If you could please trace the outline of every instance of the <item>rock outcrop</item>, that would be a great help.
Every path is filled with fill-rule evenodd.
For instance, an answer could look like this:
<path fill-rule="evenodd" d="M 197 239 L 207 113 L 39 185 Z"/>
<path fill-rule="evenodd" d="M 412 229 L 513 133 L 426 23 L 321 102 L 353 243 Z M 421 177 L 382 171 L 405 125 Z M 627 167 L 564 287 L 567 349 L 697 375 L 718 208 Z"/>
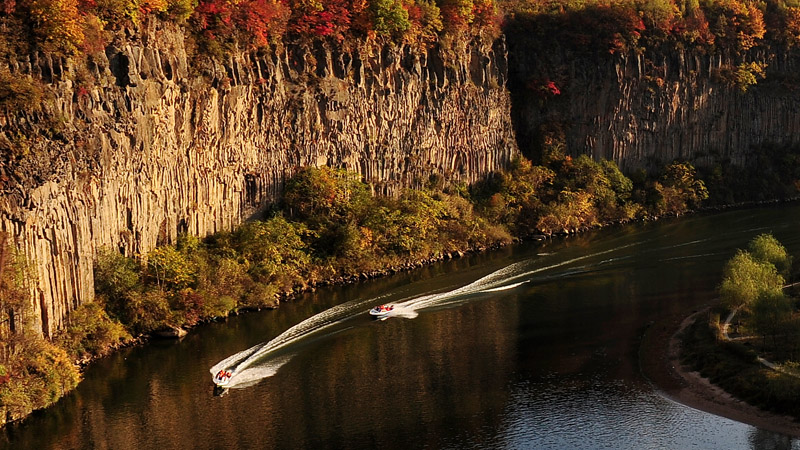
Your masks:
<path fill-rule="evenodd" d="M 448 58 L 442 50 L 419 51 L 399 45 L 375 49 L 335 47 L 324 43 L 280 45 L 259 53 L 241 51 L 219 65 L 199 69 L 191 63 L 179 28 L 154 21 L 110 43 L 104 55 L 90 56 L 88 66 L 49 57 L 30 57 L 11 63 L 14 76 L 45 80 L 49 100 L 34 110 L 0 116 L 0 144 L 9 151 L 0 159 L 0 229 L 11 233 L 37 273 L 33 308 L 36 328 L 48 336 L 61 327 L 70 311 L 93 297 L 93 256 L 102 245 L 129 255 L 144 254 L 159 244 L 171 242 L 183 231 L 202 236 L 230 228 L 264 210 L 279 194 L 285 181 L 299 166 L 326 165 L 357 171 L 380 192 L 390 194 L 403 187 L 419 187 L 434 174 L 455 181 L 471 182 L 506 165 L 516 152 L 506 81 L 506 52 L 503 40 L 490 45 L 469 44 L 457 58 Z"/>
<path fill-rule="evenodd" d="M 731 75 L 744 60 L 721 53 L 707 53 L 696 50 L 671 50 L 666 53 L 649 52 L 638 54 L 590 55 L 574 50 L 550 48 L 546 51 L 529 49 L 526 41 L 517 49 L 513 37 L 509 37 L 511 51 L 510 68 L 515 127 L 523 153 L 536 155 L 536 143 L 542 130 L 556 124 L 563 128 L 568 153 L 573 155 L 588 154 L 594 158 L 614 160 L 625 172 L 679 159 L 689 160 L 701 166 L 725 159 L 737 165 L 747 164 L 752 148 L 764 144 L 792 145 L 800 143 L 800 93 L 797 75 L 800 58 L 790 52 L 761 49 L 747 56 L 747 60 L 767 65 L 767 78 L 744 92 L 731 83 Z M 554 95 L 535 89 L 545 81 L 554 81 L 560 89 L 560 94 Z"/>
<path fill-rule="evenodd" d="M 509 37 L 511 59 L 504 39 L 486 45 L 476 41 L 457 49 L 420 50 L 404 46 L 373 46 L 317 42 L 283 44 L 258 52 L 235 52 L 225 61 L 204 66 L 190 63 L 192 50 L 178 27 L 152 20 L 138 30 L 122 32 L 104 51 L 79 64 L 51 56 L 34 55 L 11 62 L 10 71 L 19 79 L 44 80 L 47 93 L 41 107 L 0 115 L 0 231 L 9 231 L 33 265 L 36 276 L 33 307 L 36 328 L 48 336 L 61 327 L 69 312 L 93 296 L 92 262 L 98 248 L 109 247 L 128 255 L 143 255 L 159 244 L 173 242 L 180 231 L 202 236 L 230 228 L 264 211 L 279 195 L 285 182 L 299 167 L 327 165 L 358 171 L 379 193 L 392 194 L 404 187 L 421 187 L 432 175 L 469 183 L 505 166 L 520 148 L 533 157 L 543 129 L 561 128 L 569 154 L 615 160 L 625 172 L 676 159 L 689 159 L 698 166 L 724 160 L 747 165 L 754 146 L 800 144 L 800 83 L 796 76 L 800 58 L 795 53 L 755 49 L 746 59 L 766 64 L 768 78 L 745 92 L 730 84 L 731 74 L 743 59 L 695 50 L 596 55 L 560 47 L 541 49 L 524 38 Z M 553 81 L 559 92 L 541 88 Z"/>

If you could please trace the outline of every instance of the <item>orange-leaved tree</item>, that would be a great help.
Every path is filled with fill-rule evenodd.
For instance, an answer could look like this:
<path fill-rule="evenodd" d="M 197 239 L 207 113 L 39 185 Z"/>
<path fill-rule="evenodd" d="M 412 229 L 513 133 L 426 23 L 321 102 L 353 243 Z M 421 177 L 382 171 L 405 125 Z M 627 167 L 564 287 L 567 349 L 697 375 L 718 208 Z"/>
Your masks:
<path fill-rule="evenodd" d="M 78 0 L 25 0 L 17 4 L 17 11 L 28 15 L 34 34 L 40 46 L 46 51 L 68 54 L 75 53 L 83 43 L 84 39 L 82 17 L 78 10 Z"/>
<path fill-rule="evenodd" d="M 248 34 L 254 45 L 259 47 L 267 45 L 270 40 L 277 38 L 283 35 L 286 30 L 286 26 L 290 13 L 289 7 L 282 1 L 278 0 L 245 0 L 237 5 L 237 10 L 235 14 L 235 24 L 242 29 Z"/>
<path fill-rule="evenodd" d="M 710 25 L 710 29 L 716 37 L 716 44 L 740 52 L 748 50 L 757 45 L 764 36 L 766 31 L 763 14 L 754 1 L 743 0 L 707 0 L 701 4 Z"/>

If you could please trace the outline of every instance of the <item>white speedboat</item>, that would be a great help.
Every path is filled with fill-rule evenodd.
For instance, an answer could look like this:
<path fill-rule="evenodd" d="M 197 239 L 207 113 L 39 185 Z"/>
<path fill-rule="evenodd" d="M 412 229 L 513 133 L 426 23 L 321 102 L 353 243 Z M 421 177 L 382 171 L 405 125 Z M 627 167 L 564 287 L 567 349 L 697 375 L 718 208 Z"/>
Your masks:
<path fill-rule="evenodd" d="M 220 387 L 224 387 L 228 385 L 232 376 L 232 372 L 227 370 L 221 370 L 214 376 L 213 381 L 215 385 Z"/>
<path fill-rule="evenodd" d="M 395 307 L 394 305 L 383 304 L 385 305 L 379 305 L 373 308 L 368 313 L 375 318 L 386 318 L 394 311 Z"/>

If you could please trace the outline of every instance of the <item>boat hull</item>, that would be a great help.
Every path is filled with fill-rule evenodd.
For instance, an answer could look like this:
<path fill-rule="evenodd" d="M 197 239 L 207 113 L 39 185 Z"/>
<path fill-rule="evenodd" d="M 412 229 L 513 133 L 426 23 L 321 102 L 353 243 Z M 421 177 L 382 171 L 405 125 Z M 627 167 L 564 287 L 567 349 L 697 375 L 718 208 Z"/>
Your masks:
<path fill-rule="evenodd" d="M 393 305 L 387 306 L 386 304 L 370 309 L 369 313 L 373 318 L 380 319 L 387 318 L 393 313 L 395 309 Z"/>

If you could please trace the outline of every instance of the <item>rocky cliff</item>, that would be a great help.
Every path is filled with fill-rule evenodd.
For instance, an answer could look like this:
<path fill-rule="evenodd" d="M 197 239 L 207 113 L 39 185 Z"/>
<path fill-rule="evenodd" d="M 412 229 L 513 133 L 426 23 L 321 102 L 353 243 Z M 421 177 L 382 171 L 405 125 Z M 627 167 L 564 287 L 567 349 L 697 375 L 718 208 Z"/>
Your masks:
<path fill-rule="evenodd" d="M 235 52 L 224 61 L 205 65 L 192 64 L 192 48 L 178 27 L 152 20 L 138 29 L 119 33 L 103 54 L 90 56 L 87 63 L 33 54 L 11 62 L 9 69 L 16 78 L 45 81 L 45 99 L 37 108 L 0 114 L 0 231 L 9 231 L 31 261 L 37 275 L 33 307 L 37 330 L 48 336 L 62 325 L 68 312 L 93 296 L 92 260 L 102 245 L 129 255 L 144 254 L 158 244 L 172 242 L 180 231 L 204 235 L 229 228 L 263 211 L 279 194 L 286 179 L 301 165 L 326 165 L 358 171 L 378 192 L 390 194 L 405 186 L 420 187 L 432 174 L 468 183 L 505 166 L 519 147 L 534 157 L 543 130 L 562 129 L 568 154 L 613 159 L 627 172 L 680 158 L 702 165 L 725 159 L 747 165 L 752 147 L 766 143 L 793 144 L 800 142 L 800 84 L 796 75 L 800 58 L 791 52 L 755 50 L 745 58 L 767 65 L 767 78 L 745 92 L 730 84 L 732 71 L 745 59 L 724 54 L 681 49 L 599 55 L 558 45 L 545 48 L 517 35 L 489 44 L 473 42 L 460 48 L 422 50 L 401 46 L 370 46 L 319 42 L 276 45 L 260 52 Z M 558 90 L 546 89 L 550 81 Z"/>
<path fill-rule="evenodd" d="M 326 165 L 357 171 L 380 192 L 391 193 L 404 186 L 420 186 L 434 173 L 456 181 L 470 182 L 504 166 L 517 151 L 510 118 L 510 96 L 505 88 L 507 56 L 503 40 L 487 46 L 472 42 L 454 59 L 438 48 L 423 52 L 406 47 L 348 48 L 323 43 L 283 45 L 259 53 L 237 52 L 222 63 L 199 70 L 190 61 L 181 29 L 154 21 L 115 39 L 103 54 L 90 57 L 87 65 L 50 57 L 32 56 L 13 61 L 9 70 L 17 77 L 45 80 L 47 94 L 41 106 L 28 111 L 3 114 L 0 118 L 0 141 L 5 153 L 0 160 L 0 230 L 9 231 L 32 263 L 37 277 L 33 305 L 36 329 L 49 336 L 63 324 L 68 312 L 93 297 L 92 258 L 103 245 L 129 255 L 144 254 L 159 243 L 171 242 L 182 230 L 200 236 L 229 228 L 264 210 L 278 195 L 286 178 L 299 166 Z"/>
<path fill-rule="evenodd" d="M 724 159 L 740 165 L 747 164 L 752 147 L 768 143 L 786 145 L 800 143 L 800 93 L 797 75 L 800 57 L 790 52 L 763 49 L 754 51 L 745 58 L 696 50 L 674 50 L 633 54 L 600 55 L 582 53 L 579 49 L 549 48 L 545 51 L 532 49 L 530 43 L 509 38 L 510 56 L 510 73 L 515 125 L 522 152 L 535 156 L 542 130 L 555 124 L 563 128 L 568 153 L 574 155 L 587 154 L 593 157 L 614 160 L 625 171 L 651 167 L 661 162 L 684 159 L 703 166 Z M 745 59 L 766 65 L 766 78 L 744 92 L 731 82 L 732 74 Z M 557 95 L 541 89 L 543 82 L 554 81 L 561 92 Z"/>

